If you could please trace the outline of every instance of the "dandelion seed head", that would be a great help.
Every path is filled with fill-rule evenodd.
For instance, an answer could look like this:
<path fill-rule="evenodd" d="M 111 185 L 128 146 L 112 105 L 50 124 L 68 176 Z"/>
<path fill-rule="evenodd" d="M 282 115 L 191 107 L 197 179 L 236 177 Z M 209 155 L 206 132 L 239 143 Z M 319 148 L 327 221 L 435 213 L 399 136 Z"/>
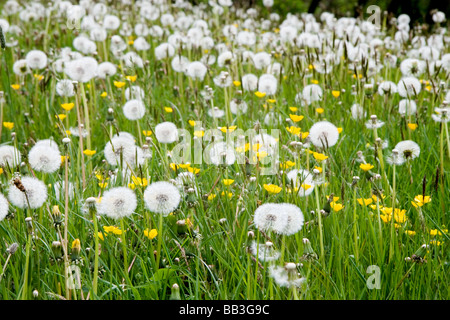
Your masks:
<path fill-rule="evenodd" d="M 102 201 L 97 205 L 97 210 L 99 214 L 107 216 L 114 219 L 119 219 L 131 216 L 137 208 L 137 199 L 135 193 L 131 189 L 124 187 L 117 187 L 109 190 L 104 193 L 102 197 Z"/>
<path fill-rule="evenodd" d="M 33 177 L 26 176 L 21 178 L 21 182 L 25 189 L 25 192 L 23 192 L 14 185 L 14 184 L 10 186 L 8 196 L 9 201 L 15 206 L 21 209 L 27 209 L 28 207 L 28 201 L 31 209 L 36 209 L 42 206 L 47 199 L 47 188 L 44 182 Z M 29 198 L 27 203 L 27 196 Z"/>
<path fill-rule="evenodd" d="M 159 181 L 150 184 L 144 192 L 144 200 L 147 208 L 152 212 L 161 214 L 165 216 L 177 209 L 179 205 L 181 200 L 181 196 L 179 191 L 177 187 L 170 183 L 165 181 Z"/>
<path fill-rule="evenodd" d="M 339 133 L 337 127 L 333 124 L 327 121 L 319 121 L 314 124 L 310 129 L 308 138 L 309 137 L 311 142 L 314 146 L 319 147 L 325 148 L 334 146 L 337 142 L 339 137 Z"/>

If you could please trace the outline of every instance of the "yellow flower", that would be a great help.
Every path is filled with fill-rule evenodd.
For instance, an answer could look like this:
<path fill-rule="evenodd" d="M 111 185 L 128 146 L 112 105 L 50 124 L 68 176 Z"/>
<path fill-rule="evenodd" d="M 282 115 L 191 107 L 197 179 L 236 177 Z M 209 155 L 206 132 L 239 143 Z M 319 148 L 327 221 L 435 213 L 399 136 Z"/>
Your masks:
<path fill-rule="evenodd" d="M 333 97 L 338 98 L 340 95 L 340 91 L 336 90 L 333 90 L 332 93 Z"/>
<path fill-rule="evenodd" d="M 431 239 L 430 244 L 438 246 L 439 246 L 443 243 L 441 241 L 433 240 L 432 241 Z"/>
<path fill-rule="evenodd" d="M 235 180 L 231 179 L 223 179 L 222 181 L 225 186 L 228 186 L 234 183 Z"/>
<path fill-rule="evenodd" d="M 169 165 L 172 170 L 175 171 L 180 167 L 174 163 L 170 163 Z"/>
<path fill-rule="evenodd" d="M 302 184 L 301 187 L 302 188 L 306 191 L 307 190 L 311 188 L 313 186 L 306 184 Z"/>
<path fill-rule="evenodd" d="M 239 81 L 233 81 L 234 86 L 238 87 L 239 86 L 241 85 L 241 82 Z"/>
<path fill-rule="evenodd" d="M 277 101 L 274 99 L 267 99 L 267 102 L 270 103 L 274 103 Z"/>
<path fill-rule="evenodd" d="M 296 107 L 289 107 L 289 108 L 291 112 L 295 112 L 299 109 Z"/>
<path fill-rule="evenodd" d="M 169 107 L 164 107 L 165 112 L 170 113 L 174 112 L 173 111 L 173 108 Z"/>
<path fill-rule="evenodd" d="M 15 90 L 21 89 L 20 88 L 20 84 L 12 84 L 11 87 Z"/>
<path fill-rule="evenodd" d="M 72 108 L 76 105 L 73 103 L 65 103 L 61 104 L 61 106 L 64 110 L 69 111 L 72 109 L 74 109 Z"/>
<path fill-rule="evenodd" d="M 301 121 L 304 117 L 305 116 L 299 115 L 290 114 L 289 116 L 290 118 L 293 122 L 297 122 Z"/>
<path fill-rule="evenodd" d="M 285 163 L 280 163 L 280 168 L 285 169 L 292 167 L 295 165 L 295 162 L 287 160 Z"/>
<path fill-rule="evenodd" d="M 297 135 L 299 135 L 301 132 L 301 128 L 293 126 L 289 126 L 291 127 L 286 127 L 286 130 L 292 134 Z"/>
<path fill-rule="evenodd" d="M 236 126 L 229 126 L 228 128 L 226 127 L 219 127 L 220 130 L 225 133 L 228 132 L 232 132 L 238 127 Z"/>
<path fill-rule="evenodd" d="M 4 172 L 3 168 L 0 168 L 0 175 Z"/>
<path fill-rule="evenodd" d="M 55 115 L 55 118 L 59 119 L 58 118 L 62 121 L 63 120 L 68 116 L 64 114 L 57 114 L 59 115 Z"/>
<path fill-rule="evenodd" d="M 302 140 L 303 139 L 306 139 L 308 137 L 309 133 L 310 132 L 302 132 L 300 136 Z"/>
<path fill-rule="evenodd" d="M 61 157 L 61 163 L 64 163 L 66 158 L 66 157 L 69 158 L 68 156 L 62 156 Z"/>
<path fill-rule="evenodd" d="M 216 196 L 216 194 L 210 194 L 207 199 L 210 201 L 212 201 Z"/>
<path fill-rule="evenodd" d="M 406 230 L 405 233 L 406 234 L 410 236 L 412 236 L 416 235 L 416 232 L 412 230 Z"/>
<path fill-rule="evenodd" d="M 8 129 L 11 130 L 12 130 L 14 126 L 14 122 L 3 122 L 3 126 Z"/>
<path fill-rule="evenodd" d="M 199 138 L 204 136 L 205 132 L 202 130 L 198 130 L 194 131 L 194 136 L 199 137 Z"/>
<path fill-rule="evenodd" d="M 320 82 L 318 80 L 314 79 L 313 79 L 310 81 L 314 84 L 318 84 Z"/>
<path fill-rule="evenodd" d="M 125 86 L 126 83 L 124 82 L 118 81 L 114 81 L 114 86 L 118 88 L 123 88 L 121 87 Z"/>
<path fill-rule="evenodd" d="M 88 156 L 91 156 L 95 154 L 96 152 L 96 150 L 91 150 L 87 149 L 83 151 L 84 154 Z"/>
<path fill-rule="evenodd" d="M 105 189 L 108 184 L 107 182 L 102 182 L 104 183 L 98 183 L 99 187 L 103 189 L 104 187 Z"/>
<path fill-rule="evenodd" d="M 143 178 L 132 176 L 132 180 L 134 184 L 140 186 L 144 187 L 148 185 L 148 182 L 146 178 Z"/>
<path fill-rule="evenodd" d="M 199 173 L 201 170 L 198 168 L 196 168 L 188 167 L 187 170 L 192 173 L 195 174 Z"/>
<path fill-rule="evenodd" d="M 316 108 L 316 112 L 320 114 L 322 114 L 324 111 L 324 109 L 320 107 L 318 108 Z"/>
<path fill-rule="evenodd" d="M 106 91 L 102 92 L 100 96 L 103 98 L 107 97 L 107 95 L 108 95 Z"/>
<path fill-rule="evenodd" d="M 158 234 L 157 230 L 155 229 L 153 229 L 149 230 L 148 228 L 144 230 L 144 235 L 151 240 L 155 238 Z"/>
<path fill-rule="evenodd" d="M 266 94 L 267 93 L 263 92 L 256 91 L 255 94 L 258 98 L 262 98 L 266 96 Z"/>
<path fill-rule="evenodd" d="M 442 232 L 437 229 L 432 229 L 431 231 L 430 229 L 430 234 L 431 236 L 435 236 L 437 235 L 442 236 Z M 446 229 L 442 229 L 443 232 L 446 233 L 449 231 Z"/>
<path fill-rule="evenodd" d="M 233 194 L 230 192 L 227 193 L 228 198 L 231 198 Z M 223 196 L 225 196 L 225 192 L 224 191 L 220 194 Z"/>
<path fill-rule="evenodd" d="M 128 185 L 128 189 L 129 188 L 133 190 L 135 189 L 136 185 L 133 183 L 129 183 Z"/>
<path fill-rule="evenodd" d="M 103 226 L 104 231 L 107 233 L 112 233 L 116 235 L 120 235 L 124 232 L 117 227 L 115 226 Z"/>
<path fill-rule="evenodd" d="M 314 166 L 314 169 L 317 169 L 321 174 L 323 170 L 322 167 L 316 166 Z"/>
<path fill-rule="evenodd" d="M 331 202 L 330 205 L 332 209 L 336 212 L 337 212 L 343 209 L 344 207 L 343 205 L 339 203 Z"/>
<path fill-rule="evenodd" d="M 81 248 L 80 240 L 79 239 L 75 239 L 72 243 L 72 249 L 78 250 L 78 252 Z"/>
<path fill-rule="evenodd" d="M 40 81 L 45 78 L 44 77 L 43 75 L 34 74 L 34 77 L 39 81 Z"/>
<path fill-rule="evenodd" d="M 264 184 L 263 186 L 265 190 L 269 192 L 271 194 L 278 194 L 282 189 L 282 188 L 276 185 L 272 184 Z"/>
<path fill-rule="evenodd" d="M 137 75 L 133 75 L 135 76 L 126 76 L 126 79 L 132 82 L 135 82 L 137 78 Z"/>
<path fill-rule="evenodd" d="M 337 129 L 339 134 L 343 131 L 343 128 L 342 127 L 338 127 Z"/>
<path fill-rule="evenodd" d="M 429 196 L 418 195 L 413 199 L 415 200 L 411 202 L 414 207 L 421 207 L 425 204 L 431 202 L 431 197 Z"/>
<path fill-rule="evenodd" d="M 313 156 L 316 160 L 320 162 L 321 161 L 325 160 L 329 157 L 327 156 L 326 156 L 323 154 L 315 152 L 313 152 Z"/>
<path fill-rule="evenodd" d="M 179 164 L 178 166 L 183 169 L 186 169 L 190 167 L 190 163 L 185 163 L 187 164 Z"/>
<path fill-rule="evenodd" d="M 152 131 L 150 130 L 144 130 L 142 131 L 144 136 L 148 136 L 152 135 Z"/>
<path fill-rule="evenodd" d="M 196 122 L 193 120 L 188 120 L 188 122 L 193 128 L 195 126 Z"/>
<path fill-rule="evenodd" d="M 374 166 L 370 164 L 361 164 L 360 167 L 362 170 L 366 172 L 372 169 L 373 167 L 374 169 Z"/>
<path fill-rule="evenodd" d="M 409 123 L 407 124 L 409 129 L 413 131 L 417 129 L 418 125 L 414 123 Z"/>
<path fill-rule="evenodd" d="M 373 199 L 371 198 L 366 199 L 362 198 L 358 198 L 360 199 L 357 199 L 358 203 L 363 206 L 367 206 L 370 205 L 373 201 Z"/>
<path fill-rule="evenodd" d="M 104 241 L 104 236 L 102 232 L 98 232 L 98 238 L 103 241 Z"/>
<path fill-rule="evenodd" d="M 332 202 L 337 202 L 339 199 L 339 197 L 337 197 L 333 196 L 333 198 Z M 325 197 L 328 199 L 331 197 L 328 195 Z"/>

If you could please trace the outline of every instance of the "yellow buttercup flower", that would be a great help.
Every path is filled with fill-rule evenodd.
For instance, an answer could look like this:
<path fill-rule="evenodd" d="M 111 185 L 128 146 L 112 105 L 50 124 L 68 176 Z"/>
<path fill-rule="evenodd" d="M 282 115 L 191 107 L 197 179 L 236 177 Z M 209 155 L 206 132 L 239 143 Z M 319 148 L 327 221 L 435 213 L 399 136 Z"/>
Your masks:
<path fill-rule="evenodd" d="M 318 108 L 316 108 L 316 112 L 320 114 L 322 114 L 324 111 L 324 109 L 320 107 Z"/>
<path fill-rule="evenodd" d="M 14 122 L 3 122 L 3 126 L 8 129 L 11 130 L 12 130 L 14 126 Z"/>
<path fill-rule="evenodd" d="M 188 122 L 193 128 L 195 126 L 196 122 L 193 120 L 188 120 Z"/>
<path fill-rule="evenodd" d="M 293 126 L 289 126 L 291 127 L 286 127 L 286 130 L 292 134 L 297 135 L 299 135 L 301 132 L 301 128 Z"/>
<path fill-rule="evenodd" d="M 282 189 L 282 188 L 276 185 L 272 184 L 264 184 L 263 186 L 265 190 L 269 192 L 271 194 L 278 194 Z"/>
<path fill-rule="evenodd" d="M 316 166 L 314 166 L 314 169 L 317 169 L 321 174 L 323 170 L 322 167 Z"/>
<path fill-rule="evenodd" d="M 3 168 L 0 168 L 0 175 L 4 172 Z"/>
<path fill-rule="evenodd" d="M 235 180 L 231 179 L 223 179 L 222 181 L 225 186 L 228 186 L 234 183 Z"/>
<path fill-rule="evenodd" d="M 300 136 L 302 140 L 307 138 L 309 134 L 309 132 L 302 132 Z"/>
<path fill-rule="evenodd" d="M 116 235 L 120 235 L 124 232 L 117 227 L 115 226 L 103 226 L 104 231 L 107 233 L 112 233 Z"/>
<path fill-rule="evenodd" d="M 55 115 L 55 118 L 62 120 L 63 120 L 68 116 L 64 114 L 57 114 L 59 115 Z"/>
<path fill-rule="evenodd" d="M 126 79 L 132 82 L 135 82 L 137 78 L 137 75 L 133 75 L 135 76 L 126 76 Z"/>
<path fill-rule="evenodd" d="M 320 162 L 321 161 L 325 160 L 329 157 L 327 156 L 326 156 L 323 154 L 315 152 L 313 152 L 313 156 L 316 160 Z"/>
<path fill-rule="evenodd" d="M 358 198 L 360 199 L 357 199 L 358 203 L 363 206 L 367 206 L 370 205 L 373 201 L 373 199 L 371 198 L 366 199 L 362 198 Z"/>
<path fill-rule="evenodd" d="M 187 170 L 192 173 L 195 174 L 199 173 L 201 170 L 202 169 L 189 167 L 188 166 Z"/>
<path fill-rule="evenodd" d="M 226 127 L 222 127 L 218 128 L 221 129 L 219 130 L 225 133 L 228 132 L 232 132 L 238 127 L 236 126 L 229 126 L 228 128 Z"/>
<path fill-rule="evenodd" d="M 298 122 L 301 121 L 304 117 L 305 116 L 299 115 L 291 114 L 289 115 L 290 119 L 294 122 Z"/>
<path fill-rule="evenodd" d="M 197 130 L 195 131 L 194 132 L 194 136 L 199 137 L 199 138 L 204 136 L 205 132 L 206 131 L 201 130 Z"/>
<path fill-rule="evenodd" d="M 12 84 L 11 87 L 15 90 L 21 89 L 19 88 L 21 87 L 20 84 Z"/>
<path fill-rule="evenodd" d="M 35 74 L 34 73 L 34 77 L 39 81 L 40 81 L 44 79 L 44 76 L 43 75 Z"/>
<path fill-rule="evenodd" d="M 98 238 L 103 241 L 104 241 L 104 236 L 102 232 L 98 232 Z"/>
<path fill-rule="evenodd" d="M 87 149 L 83 151 L 84 154 L 88 156 L 91 156 L 95 154 L 96 152 L 96 150 L 91 150 Z"/>
<path fill-rule="evenodd" d="M 140 186 L 144 187 L 148 185 L 148 182 L 146 178 L 142 178 L 134 176 L 131 177 L 134 184 Z"/>
<path fill-rule="evenodd" d="M 142 131 L 144 136 L 148 136 L 152 135 L 152 131 L 150 130 L 144 130 Z"/>
<path fill-rule="evenodd" d="M 263 92 L 256 91 L 255 94 L 258 98 L 262 98 L 266 96 L 266 94 L 267 93 Z"/>
<path fill-rule="evenodd" d="M 407 125 L 409 129 L 413 131 L 417 129 L 418 125 L 414 123 L 408 123 Z"/>
<path fill-rule="evenodd" d="M 313 79 L 310 81 L 314 84 L 318 84 L 320 82 L 318 80 L 314 79 Z"/>
<path fill-rule="evenodd" d="M 107 97 L 107 95 L 108 95 L 106 91 L 102 92 L 100 96 L 103 98 Z"/>
<path fill-rule="evenodd" d="M 210 201 L 212 201 L 216 196 L 216 194 L 210 194 L 207 199 Z"/>
<path fill-rule="evenodd" d="M 414 207 L 421 207 L 425 204 L 431 202 L 431 197 L 429 196 L 417 195 L 412 202 L 411 202 Z"/>
<path fill-rule="evenodd" d="M 144 236 L 150 239 L 151 240 L 155 238 L 158 234 L 157 230 L 155 229 L 153 229 L 149 230 L 148 228 L 144 230 Z"/>
<path fill-rule="evenodd" d="M 337 90 L 333 90 L 332 93 L 333 97 L 338 98 L 339 97 L 341 92 Z"/>
<path fill-rule="evenodd" d="M 75 105 L 74 103 L 65 103 L 61 104 L 61 106 L 64 110 L 69 111 L 73 109 Z"/>
<path fill-rule="evenodd" d="M 165 112 L 170 113 L 174 112 L 173 111 L 173 108 L 169 107 L 164 107 Z"/>
<path fill-rule="evenodd" d="M 299 110 L 298 109 L 297 107 L 289 107 L 289 108 L 291 112 L 295 112 Z"/>
<path fill-rule="evenodd" d="M 301 187 L 302 188 L 306 191 L 307 190 L 311 188 L 313 186 L 306 184 L 302 184 Z"/>
<path fill-rule="evenodd" d="M 370 164 L 366 163 L 368 164 L 361 164 L 360 167 L 362 170 L 366 172 L 372 169 L 373 167 L 374 169 L 374 166 Z"/>
<path fill-rule="evenodd" d="M 405 233 L 406 234 L 410 236 L 412 236 L 416 235 L 416 232 L 412 230 L 406 230 Z"/>
<path fill-rule="evenodd" d="M 103 189 L 104 187 L 105 189 L 108 184 L 107 182 L 102 182 L 104 183 L 101 182 L 97 184 L 99 185 L 99 187 Z"/>
<path fill-rule="evenodd" d="M 127 84 L 124 82 L 119 81 L 115 81 L 113 82 L 115 87 L 120 88 L 121 88 Z"/>
<path fill-rule="evenodd" d="M 274 99 L 267 99 L 267 102 L 270 103 L 274 103 L 277 101 Z"/>
<path fill-rule="evenodd" d="M 331 202 L 330 205 L 332 209 L 336 212 L 337 212 L 343 209 L 344 207 L 343 205 L 339 203 Z"/>
<path fill-rule="evenodd" d="M 233 81 L 234 86 L 238 87 L 239 86 L 241 85 L 241 82 L 239 81 Z"/>
<path fill-rule="evenodd" d="M 339 134 L 343 131 L 343 128 L 342 127 L 338 127 L 337 129 Z"/>

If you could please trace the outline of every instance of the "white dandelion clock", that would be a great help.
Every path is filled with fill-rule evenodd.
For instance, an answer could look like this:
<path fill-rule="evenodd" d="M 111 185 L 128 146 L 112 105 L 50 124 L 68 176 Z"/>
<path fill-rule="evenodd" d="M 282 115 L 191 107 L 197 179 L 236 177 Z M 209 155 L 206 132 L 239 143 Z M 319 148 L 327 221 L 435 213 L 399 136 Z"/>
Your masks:
<path fill-rule="evenodd" d="M 26 56 L 26 60 L 27 64 L 30 69 L 42 69 L 46 67 L 47 65 L 47 56 L 43 51 L 37 50 L 31 50 Z"/>
<path fill-rule="evenodd" d="M 72 81 L 67 79 L 65 79 L 58 81 L 58 83 L 56 85 L 56 91 L 59 96 L 66 97 L 70 97 L 74 96 L 75 92 L 73 83 Z"/>
<path fill-rule="evenodd" d="M 337 142 L 339 137 L 339 133 L 337 127 L 333 124 L 327 121 L 319 121 L 313 125 L 310 129 L 309 134 L 310 141 L 317 147 L 327 148 L 334 146 Z"/>
<path fill-rule="evenodd" d="M 89 57 L 84 57 L 78 59 L 67 62 L 65 65 L 64 71 L 68 77 L 75 81 L 81 82 L 83 83 L 87 82 L 96 76 L 96 73 L 98 65 L 97 61 L 93 58 Z"/>
<path fill-rule="evenodd" d="M 52 173 L 56 171 L 60 168 L 61 164 L 61 155 L 59 150 L 52 147 L 41 144 L 42 145 L 36 145 L 32 147 L 28 155 L 28 159 L 31 167 L 35 170 L 41 172 L 48 173 Z"/>
<path fill-rule="evenodd" d="M 36 209 L 42 206 L 47 199 L 47 188 L 44 182 L 33 177 L 26 176 L 26 177 L 21 178 L 21 183 L 23 187 L 24 191 L 22 191 L 14 184 L 11 185 L 9 189 L 8 199 L 13 205 L 21 209 Z"/>
<path fill-rule="evenodd" d="M 366 117 L 367 114 L 363 107 L 361 105 L 354 103 L 356 104 L 353 104 L 350 111 L 351 111 L 351 115 L 354 120 L 360 120 Z"/>
<path fill-rule="evenodd" d="M 150 184 L 144 192 L 144 199 L 146 208 L 155 213 L 161 214 L 165 216 L 177 209 L 180 203 L 181 199 L 181 195 L 177 187 L 170 183 L 165 181 L 159 181 Z"/>
<path fill-rule="evenodd" d="M 394 148 L 393 154 L 387 159 L 388 163 L 398 165 L 403 165 L 406 161 L 410 161 L 416 158 L 420 155 L 421 150 L 419 145 L 415 142 L 411 140 L 406 140 L 398 143 Z"/>
<path fill-rule="evenodd" d="M 287 215 L 280 214 L 280 208 L 278 204 L 274 203 L 265 203 L 258 207 L 255 211 L 254 215 L 253 222 L 258 230 L 265 231 L 273 231 L 280 234 L 286 228 L 288 219 Z"/>
<path fill-rule="evenodd" d="M 247 112 L 248 107 L 247 103 L 243 100 L 237 99 L 232 99 L 230 103 L 230 110 L 232 114 L 243 114 Z"/>
<path fill-rule="evenodd" d="M 302 197 L 305 197 L 309 195 L 313 192 L 314 188 L 314 182 L 313 175 L 309 172 L 306 170 L 301 170 L 296 169 L 289 171 L 287 174 L 288 181 L 293 185 L 294 189 L 298 189 L 298 195 Z"/>
<path fill-rule="evenodd" d="M 195 80 L 203 81 L 204 78 L 207 72 L 207 68 L 203 63 L 198 61 L 194 61 L 187 66 L 186 73 L 189 77 Z"/>
<path fill-rule="evenodd" d="M 304 221 L 304 217 L 302 212 L 300 208 L 293 204 L 286 203 L 278 204 L 280 213 L 283 215 L 287 216 L 287 222 L 285 227 L 280 233 L 287 235 L 292 235 L 296 233 L 302 229 Z"/>
<path fill-rule="evenodd" d="M 21 154 L 19 150 L 12 146 L 1 146 L 0 149 L 0 166 L 5 167 L 5 166 L 9 166 L 11 167 L 19 165 L 21 160 Z"/>
<path fill-rule="evenodd" d="M 420 93 L 421 89 L 421 84 L 419 80 L 417 78 L 413 77 L 403 77 L 399 82 L 397 86 L 398 88 L 398 92 L 401 97 L 408 98 L 414 96 L 415 96 Z"/>
<path fill-rule="evenodd" d="M 379 85 L 378 89 L 378 93 L 381 95 L 384 95 L 397 93 L 397 86 L 394 82 L 390 81 L 384 81 Z"/>
<path fill-rule="evenodd" d="M 310 85 L 305 86 L 302 92 L 301 97 L 306 104 L 309 105 L 314 102 L 319 101 L 321 100 L 323 95 L 323 91 L 321 87 L 318 85 L 314 84 L 310 84 Z"/>
<path fill-rule="evenodd" d="M 247 74 L 242 77 L 242 86 L 245 91 L 254 91 L 257 89 L 258 85 L 258 78 L 256 75 L 252 74 Z"/>
<path fill-rule="evenodd" d="M 228 166 L 233 164 L 236 160 L 236 156 L 235 151 L 232 145 L 225 142 L 216 142 L 209 146 L 209 162 L 214 165 L 218 166 L 222 165 L 226 165 Z"/>
<path fill-rule="evenodd" d="M 97 205 L 97 209 L 99 214 L 107 216 L 114 219 L 119 219 L 131 216 L 137 208 L 137 198 L 134 192 L 130 189 L 126 187 L 118 187 L 110 189 L 103 194 L 101 202 Z"/>
<path fill-rule="evenodd" d="M 123 107 L 123 111 L 124 115 L 127 119 L 132 121 L 141 119 L 145 114 L 146 109 L 144 104 L 141 100 L 133 99 L 128 101 L 127 101 Z"/>
<path fill-rule="evenodd" d="M 254 256 L 258 258 L 258 260 L 267 262 L 276 261 L 281 255 L 279 251 L 275 249 L 272 242 L 260 243 L 255 242 L 254 240 L 249 248 L 250 251 Z"/>
<path fill-rule="evenodd" d="M 116 74 L 117 70 L 116 66 L 112 63 L 108 62 L 103 62 L 99 64 L 97 68 L 97 74 L 98 78 L 103 79 L 107 79 L 105 78 L 110 77 Z"/>
<path fill-rule="evenodd" d="M 287 263 L 285 267 L 277 266 L 271 266 L 269 269 L 270 275 L 278 286 L 290 288 L 294 287 L 298 288 L 303 286 L 306 281 L 306 278 L 299 277 L 295 263 Z"/>
<path fill-rule="evenodd" d="M 0 194 L 0 222 L 8 215 L 9 209 L 9 204 L 6 198 L 3 194 Z"/>
<path fill-rule="evenodd" d="M 258 87 L 258 91 L 263 92 L 264 92 L 268 95 L 272 95 L 276 94 L 278 85 L 277 83 L 277 79 L 274 75 L 270 74 L 264 74 L 259 78 Z"/>
<path fill-rule="evenodd" d="M 171 122 L 164 122 L 157 125 L 156 124 L 155 131 L 155 136 L 159 142 L 159 143 L 166 144 L 172 143 L 178 140 L 178 130 L 175 124 Z"/>
<path fill-rule="evenodd" d="M 411 115 L 415 114 L 417 110 L 417 106 L 415 100 L 403 99 L 401 100 L 400 100 L 398 108 L 400 114 L 403 115 Z"/>
<path fill-rule="evenodd" d="M 131 166 L 136 166 L 136 164 L 142 164 L 143 160 L 142 149 L 137 146 L 135 146 L 134 141 L 129 138 L 121 137 L 113 137 L 105 146 L 104 150 L 104 154 L 107 161 L 110 165 L 116 166 L 129 164 Z"/>

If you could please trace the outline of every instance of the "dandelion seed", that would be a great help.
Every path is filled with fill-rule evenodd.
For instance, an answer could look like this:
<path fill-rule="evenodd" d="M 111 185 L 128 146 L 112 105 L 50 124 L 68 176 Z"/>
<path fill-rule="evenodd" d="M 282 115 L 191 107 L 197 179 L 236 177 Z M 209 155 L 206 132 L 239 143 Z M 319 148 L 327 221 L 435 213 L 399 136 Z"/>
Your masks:
<path fill-rule="evenodd" d="M 152 212 L 161 214 L 165 216 L 177 209 L 180 203 L 181 199 L 180 193 L 177 188 L 172 184 L 168 182 L 163 181 L 159 181 L 150 184 L 144 192 L 144 200 L 147 208 Z"/>

